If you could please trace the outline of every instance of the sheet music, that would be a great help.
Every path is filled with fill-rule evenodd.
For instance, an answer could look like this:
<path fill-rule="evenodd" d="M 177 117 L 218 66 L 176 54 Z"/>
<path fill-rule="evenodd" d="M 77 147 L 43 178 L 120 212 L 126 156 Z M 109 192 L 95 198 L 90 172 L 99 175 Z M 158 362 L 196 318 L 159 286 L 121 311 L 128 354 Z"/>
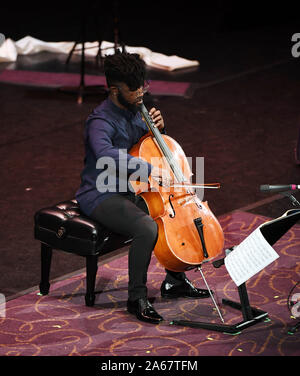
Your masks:
<path fill-rule="evenodd" d="M 239 286 L 271 263 L 279 257 L 277 253 L 268 242 L 267 242 L 262 234 L 259 226 L 255 231 L 254 231 L 230 253 L 226 256 L 224 261 L 228 272 L 235 284 Z"/>

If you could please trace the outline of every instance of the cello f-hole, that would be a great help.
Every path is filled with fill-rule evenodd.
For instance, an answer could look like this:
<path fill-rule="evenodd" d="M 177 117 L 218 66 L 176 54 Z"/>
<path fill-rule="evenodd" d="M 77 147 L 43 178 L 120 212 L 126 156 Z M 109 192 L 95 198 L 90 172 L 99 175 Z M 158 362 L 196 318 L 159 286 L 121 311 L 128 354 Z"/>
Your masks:
<path fill-rule="evenodd" d="M 169 202 L 173 212 L 173 214 L 169 214 L 170 217 L 173 218 L 174 218 L 176 213 L 175 214 L 175 210 L 171 201 L 171 198 L 175 197 L 173 196 L 175 195 L 171 194 L 169 196 Z"/>

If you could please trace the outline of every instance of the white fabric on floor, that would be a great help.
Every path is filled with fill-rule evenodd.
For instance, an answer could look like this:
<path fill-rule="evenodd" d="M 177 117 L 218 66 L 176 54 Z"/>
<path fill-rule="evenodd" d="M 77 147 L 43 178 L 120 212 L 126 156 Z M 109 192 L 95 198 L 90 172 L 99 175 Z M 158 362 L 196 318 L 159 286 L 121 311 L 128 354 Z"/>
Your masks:
<path fill-rule="evenodd" d="M 10 37 L 6 39 L 0 48 L 0 62 L 11 62 L 16 61 L 18 55 L 25 55 L 34 54 L 43 51 L 47 51 L 55 53 L 63 53 L 68 54 L 74 45 L 74 42 L 47 42 L 28 36 L 27 36 L 17 41 L 13 41 Z M 184 68 L 198 66 L 199 62 L 195 60 L 190 60 L 174 55 L 168 56 L 160 53 L 154 52 L 147 48 L 143 47 L 139 47 L 125 46 L 127 52 L 132 53 L 138 53 L 148 66 L 154 67 L 159 69 L 171 71 Z M 85 42 L 85 56 L 96 56 L 98 52 L 98 42 Z M 114 44 L 108 41 L 104 41 L 101 43 L 102 55 L 114 54 Z M 74 53 L 81 54 L 81 44 L 78 44 Z"/>

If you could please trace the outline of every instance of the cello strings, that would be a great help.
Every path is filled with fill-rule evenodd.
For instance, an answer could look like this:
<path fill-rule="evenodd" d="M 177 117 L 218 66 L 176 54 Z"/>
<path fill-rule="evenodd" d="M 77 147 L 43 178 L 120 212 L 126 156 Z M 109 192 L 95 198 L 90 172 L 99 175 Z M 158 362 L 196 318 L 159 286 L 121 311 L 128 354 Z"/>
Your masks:
<path fill-rule="evenodd" d="M 186 179 L 182 171 L 177 162 L 174 158 L 170 150 L 165 142 L 162 137 L 163 142 L 162 149 L 163 147 L 164 154 L 173 172 L 178 183 L 182 183 L 186 181 Z"/>
<path fill-rule="evenodd" d="M 176 160 L 173 159 L 173 156 L 170 150 L 162 136 L 158 128 L 155 127 L 153 121 L 143 103 L 140 108 L 141 113 L 144 118 L 145 121 L 155 138 L 162 152 L 166 159 L 176 178 L 178 182 L 178 183 L 182 183 L 186 180 L 184 175 L 181 169 L 178 165 Z"/>
<path fill-rule="evenodd" d="M 181 169 L 178 165 L 171 152 L 165 141 L 161 135 L 161 134 L 158 129 L 154 127 L 155 131 L 156 132 L 155 137 L 162 151 L 162 152 L 170 166 L 173 171 L 175 176 L 179 183 L 181 183 L 185 181 L 186 180 L 183 174 Z"/>

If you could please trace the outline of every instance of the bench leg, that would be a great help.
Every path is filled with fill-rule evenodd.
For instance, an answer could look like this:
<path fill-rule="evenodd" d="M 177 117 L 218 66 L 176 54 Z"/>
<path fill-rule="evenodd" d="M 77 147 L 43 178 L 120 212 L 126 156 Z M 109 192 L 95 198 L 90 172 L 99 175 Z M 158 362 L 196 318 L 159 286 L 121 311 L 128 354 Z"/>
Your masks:
<path fill-rule="evenodd" d="M 98 256 L 92 255 L 88 256 L 86 256 L 86 291 L 85 300 L 86 306 L 92 306 L 94 305 L 95 297 L 95 286 L 96 276 L 98 268 Z"/>
<path fill-rule="evenodd" d="M 49 292 L 50 285 L 49 280 L 51 264 L 52 254 L 52 248 L 47 245 L 43 243 L 41 243 L 41 281 L 39 285 L 41 295 L 47 295 Z"/>

